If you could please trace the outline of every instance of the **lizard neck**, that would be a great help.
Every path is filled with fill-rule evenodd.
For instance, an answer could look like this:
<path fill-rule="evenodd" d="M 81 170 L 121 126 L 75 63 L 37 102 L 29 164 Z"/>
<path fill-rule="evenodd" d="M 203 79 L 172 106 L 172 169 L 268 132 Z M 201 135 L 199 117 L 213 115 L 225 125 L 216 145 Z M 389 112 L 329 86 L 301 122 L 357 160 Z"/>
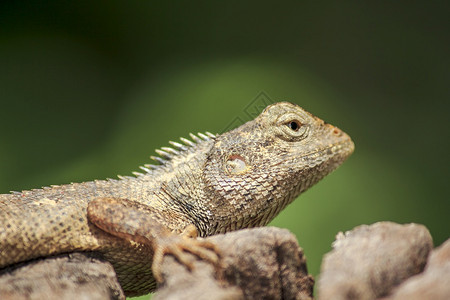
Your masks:
<path fill-rule="evenodd" d="M 282 210 L 302 193 L 308 189 L 339 166 L 347 156 L 346 152 L 341 152 L 342 145 L 337 144 L 300 157 L 300 159 L 310 161 L 314 159 L 314 163 L 296 172 L 292 172 L 288 167 L 300 161 L 298 157 L 286 158 L 286 163 L 281 166 L 273 166 L 267 161 L 266 167 L 261 169 L 253 168 L 253 172 L 240 177 L 236 176 L 232 178 L 224 176 L 223 173 L 217 172 L 217 168 L 210 168 L 207 164 L 204 174 L 206 201 L 202 206 L 207 209 L 211 217 L 208 228 L 202 234 L 206 236 L 246 228 L 265 226 Z M 282 180 L 278 180 L 280 174 L 291 174 Z M 331 156 L 321 155 L 330 151 L 337 152 Z"/>

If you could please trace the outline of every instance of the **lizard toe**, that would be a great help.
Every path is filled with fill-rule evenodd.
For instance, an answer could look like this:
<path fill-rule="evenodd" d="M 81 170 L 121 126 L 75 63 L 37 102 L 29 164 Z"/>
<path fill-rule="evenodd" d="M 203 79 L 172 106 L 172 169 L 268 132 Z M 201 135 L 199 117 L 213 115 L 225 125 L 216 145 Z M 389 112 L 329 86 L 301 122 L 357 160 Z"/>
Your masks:
<path fill-rule="evenodd" d="M 216 245 L 211 242 L 198 239 L 194 239 L 177 236 L 172 236 L 169 240 L 159 241 L 157 248 L 155 250 L 153 258 L 152 271 L 155 278 L 159 283 L 164 281 L 162 274 L 162 265 L 165 254 L 174 256 L 177 261 L 191 271 L 194 269 L 193 260 L 192 256 L 187 253 L 189 253 L 196 256 L 201 259 L 214 265 L 216 269 L 219 267 L 220 253 Z M 178 240 L 173 241 L 173 237 Z"/>

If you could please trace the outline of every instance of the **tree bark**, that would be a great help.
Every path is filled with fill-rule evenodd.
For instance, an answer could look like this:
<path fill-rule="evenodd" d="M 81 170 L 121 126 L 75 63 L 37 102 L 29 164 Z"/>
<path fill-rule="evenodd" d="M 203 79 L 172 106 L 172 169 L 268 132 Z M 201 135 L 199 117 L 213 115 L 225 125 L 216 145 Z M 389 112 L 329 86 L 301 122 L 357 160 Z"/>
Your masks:
<path fill-rule="evenodd" d="M 125 296 L 117 280 L 117 277 L 111 264 L 102 260 L 94 253 L 71 253 L 37 260 L 9 267 L 0 271 L 0 299 L 32 299 L 99 299 L 125 299 Z"/>
<path fill-rule="evenodd" d="M 287 230 L 271 227 L 241 230 L 223 235 L 219 235 L 207 238 L 219 246 L 222 258 L 221 267 L 215 270 L 212 265 L 200 260 L 195 260 L 192 273 L 170 256 L 166 256 L 163 263 L 163 273 L 166 279 L 165 284 L 157 292 L 154 299 L 270 299 L 312 299 L 313 286 L 314 282 L 312 276 L 307 274 L 306 261 L 303 251 L 299 246 L 295 236 Z"/>
<path fill-rule="evenodd" d="M 216 267 L 193 256 L 194 268 L 191 272 L 169 255 L 165 256 L 162 267 L 165 281 L 156 294 L 154 299 L 242 299 L 246 298 L 261 299 L 312 299 L 312 295 L 314 280 L 307 272 L 305 257 L 293 234 L 286 230 L 270 227 L 237 231 L 207 238 L 219 247 L 221 258 L 221 267 Z M 125 299 L 112 266 L 94 253 L 73 253 L 33 261 L 9 267 L 0 271 L 0 299 Z"/>
<path fill-rule="evenodd" d="M 339 233 L 336 240 L 333 244 L 333 250 L 325 255 L 322 264 L 318 284 L 318 299 L 375 299 L 386 295 L 396 286 L 406 279 L 423 271 L 429 254 L 433 247 L 431 235 L 424 225 L 410 224 L 402 225 L 389 222 L 380 222 L 369 226 L 365 225 L 359 226 L 344 234 Z"/>

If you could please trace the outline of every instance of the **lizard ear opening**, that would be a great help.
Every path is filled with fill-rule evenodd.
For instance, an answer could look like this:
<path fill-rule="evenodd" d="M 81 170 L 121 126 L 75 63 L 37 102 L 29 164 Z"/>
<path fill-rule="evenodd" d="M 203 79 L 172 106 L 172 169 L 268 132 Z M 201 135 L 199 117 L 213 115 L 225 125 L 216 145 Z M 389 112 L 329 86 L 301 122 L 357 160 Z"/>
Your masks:
<path fill-rule="evenodd" d="M 240 175 L 245 173 L 249 170 L 249 166 L 246 161 L 242 156 L 234 154 L 228 157 L 225 163 L 225 170 L 228 174 L 233 175 Z"/>

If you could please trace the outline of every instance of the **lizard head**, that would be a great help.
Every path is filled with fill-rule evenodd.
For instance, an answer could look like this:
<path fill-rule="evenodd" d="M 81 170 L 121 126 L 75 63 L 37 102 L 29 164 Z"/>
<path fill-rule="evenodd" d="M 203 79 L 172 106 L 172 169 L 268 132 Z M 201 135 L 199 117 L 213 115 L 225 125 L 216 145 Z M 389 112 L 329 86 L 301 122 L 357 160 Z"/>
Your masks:
<path fill-rule="evenodd" d="M 263 226 L 269 222 L 288 204 L 300 194 L 339 166 L 354 151 L 354 144 L 346 133 L 314 116 L 295 104 L 281 102 L 269 106 L 256 118 L 231 131 L 218 136 L 210 150 L 204 171 L 207 193 L 212 193 L 211 199 L 216 199 L 208 205 L 218 219 L 216 224 L 226 224 L 215 231 L 224 232 L 245 227 Z"/>

